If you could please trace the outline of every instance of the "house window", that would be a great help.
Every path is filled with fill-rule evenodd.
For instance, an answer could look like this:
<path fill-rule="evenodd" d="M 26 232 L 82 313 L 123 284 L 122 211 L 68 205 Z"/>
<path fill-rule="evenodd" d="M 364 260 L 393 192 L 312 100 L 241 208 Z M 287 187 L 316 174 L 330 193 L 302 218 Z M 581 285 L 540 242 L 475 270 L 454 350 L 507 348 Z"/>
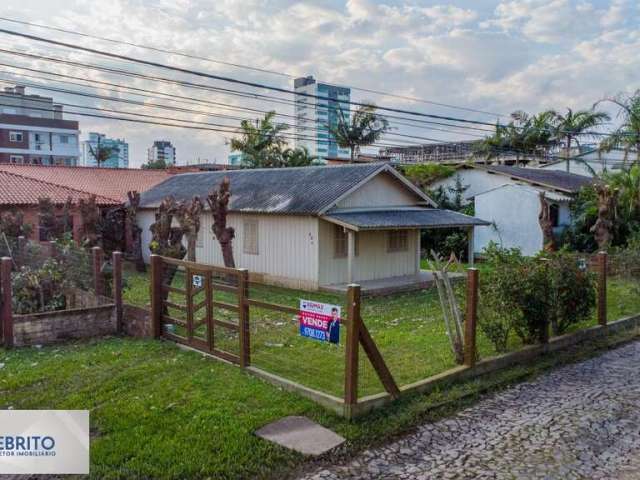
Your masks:
<path fill-rule="evenodd" d="M 393 230 L 388 232 L 387 237 L 387 252 L 404 252 L 408 251 L 408 230 Z"/>
<path fill-rule="evenodd" d="M 69 142 L 69 137 L 66 135 L 60 135 L 60 143 L 63 144 L 68 144 Z"/>
<path fill-rule="evenodd" d="M 9 141 L 12 142 L 22 142 L 23 140 L 23 134 L 24 133 L 20 132 L 11 131 L 9 134 Z"/>
<path fill-rule="evenodd" d="M 258 247 L 258 220 L 245 220 L 243 226 L 243 250 L 245 254 L 258 255 L 259 252 Z"/>
<path fill-rule="evenodd" d="M 557 204 L 550 204 L 549 210 L 550 214 L 550 218 L 552 225 L 552 227 L 558 227 L 559 225 L 559 205 Z"/>
<path fill-rule="evenodd" d="M 20 155 L 10 155 L 10 163 L 15 164 L 23 164 L 24 162 L 24 157 Z"/>
<path fill-rule="evenodd" d="M 342 227 L 334 224 L 334 258 L 343 258 L 348 256 L 348 235 L 347 231 Z M 359 255 L 359 238 L 358 234 L 354 231 L 354 255 L 357 256 Z"/>

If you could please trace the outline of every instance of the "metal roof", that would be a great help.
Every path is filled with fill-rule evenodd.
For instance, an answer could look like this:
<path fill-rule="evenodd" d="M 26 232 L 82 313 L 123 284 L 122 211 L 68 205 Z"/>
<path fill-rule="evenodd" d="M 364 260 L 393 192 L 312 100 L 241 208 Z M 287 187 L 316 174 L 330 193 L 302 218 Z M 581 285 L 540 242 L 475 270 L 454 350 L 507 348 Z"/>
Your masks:
<path fill-rule="evenodd" d="M 583 187 L 594 183 L 595 180 L 591 177 L 576 174 L 558 170 L 541 169 L 533 168 L 524 168 L 501 165 L 481 166 L 475 164 L 475 168 L 506 176 L 532 184 L 553 188 L 570 193 L 577 193 Z"/>
<path fill-rule="evenodd" d="M 211 190 L 218 187 L 223 178 L 228 176 L 230 180 L 231 195 L 229 211 L 240 212 L 304 214 L 321 214 L 367 179 L 378 173 L 386 171 L 395 176 L 425 202 L 431 201 L 424 194 L 411 185 L 407 184 L 407 180 L 386 164 L 368 164 L 268 169 L 250 169 L 181 174 L 173 176 L 155 187 L 141 194 L 141 208 L 157 208 L 163 198 L 172 195 L 178 200 L 187 200 L 197 195 L 204 199 Z"/>
<path fill-rule="evenodd" d="M 333 212 L 321 217 L 327 220 L 355 230 L 373 230 L 419 228 L 447 228 L 481 226 L 490 225 L 490 222 L 449 210 L 430 208 L 414 208 L 410 209 L 376 210 Z"/>

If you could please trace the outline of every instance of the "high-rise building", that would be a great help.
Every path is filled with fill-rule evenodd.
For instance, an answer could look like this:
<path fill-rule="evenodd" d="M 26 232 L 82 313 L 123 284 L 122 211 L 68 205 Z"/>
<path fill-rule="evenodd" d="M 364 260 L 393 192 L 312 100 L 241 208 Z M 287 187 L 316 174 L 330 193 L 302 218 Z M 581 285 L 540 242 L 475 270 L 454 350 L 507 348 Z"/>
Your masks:
<path fill-rule="evenodd" d="M 176 150 L 173 146 L 170 141 L 162 140 L 158 141 L 154 141 L 152 148 L 151 146 L 147 151 L 147 158 L 148 162 L 164 161 L 167 166 L 171 165 L 175 165 L 176 161 Z"/>
<path fill-rule="evenodd" d="M 67 165 L 74 166 L 78 164 L 79 154 L 79 126 L 78 121 L 63 120 L 63 107 L 54 103 L 52 98 L 26 94 L 24 85 L 23 86 L 5 87 L 2 93 L 2 105 L 0 109 L 0 163 L 34 164 L 49 165 Z"/>
<path fill-rule="evenodd" d="M 297 94 L 295 100 L 295 119 L 296 147 L 304 147 L 314 156 L 321 160 L 328 158 L 349 157 L 350 153 L 348 149 L 339 148 L 333 135 L 327 126 L 337 126 L 341 116 L 347 124 L 350 120 L 350 89 L 343 87 L 316 82 L 313 76 L 309 76 L 294 79 L 294 89 Z"/>
<path fill-rule="evenodd" d="M 82 166 L 98 166 L 95 155 L 100 148 L 108 148 L 111 154 L 109 158 L 101 163 L 99 166 L 109 168 L 128 168 L 129 164 L 129 156 L 128 143 L 123 139 L 115 139 L 107 138 L 105 134 L 90 131 L 88 140 L 81 142 L 82 146 Z"/>

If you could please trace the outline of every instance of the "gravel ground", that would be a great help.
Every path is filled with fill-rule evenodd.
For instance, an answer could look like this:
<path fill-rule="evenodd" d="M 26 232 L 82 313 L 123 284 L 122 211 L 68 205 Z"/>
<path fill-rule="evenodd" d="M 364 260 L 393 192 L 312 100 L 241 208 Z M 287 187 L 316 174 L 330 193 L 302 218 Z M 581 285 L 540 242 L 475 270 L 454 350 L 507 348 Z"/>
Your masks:
<path fill-rule="evenodd" d="M 420 426 L 416 432 L 384 447 L 364 452 L 347 463 L 317 470 L 301 478 L 310 480 L 359 479 L 577 479 L 640 479 L 640 342 L 634 342 L 589 360 L 552 371 L 531 382 L 520 384 L 484 400 L 450 418 Z"/>

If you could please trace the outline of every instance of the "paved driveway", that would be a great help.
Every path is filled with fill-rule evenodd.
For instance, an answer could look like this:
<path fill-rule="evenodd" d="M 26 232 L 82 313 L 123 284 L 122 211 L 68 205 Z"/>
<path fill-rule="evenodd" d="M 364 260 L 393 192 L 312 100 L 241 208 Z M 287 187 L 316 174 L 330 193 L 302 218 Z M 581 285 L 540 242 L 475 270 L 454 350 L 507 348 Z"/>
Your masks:
<path fill-rule="evenodd" d="M 602 479 L 640 479 L 640 342 L 634 342 L 590 360 L 555 370 L 530 383 L 523 383 L 486 399 L 450 418 L 421 426 L 417 432 L 382 448 L 365 452 L 346 464 L 316 471 L 303 478 L 316 480 L 353 478 L 364 479 Z"/>

